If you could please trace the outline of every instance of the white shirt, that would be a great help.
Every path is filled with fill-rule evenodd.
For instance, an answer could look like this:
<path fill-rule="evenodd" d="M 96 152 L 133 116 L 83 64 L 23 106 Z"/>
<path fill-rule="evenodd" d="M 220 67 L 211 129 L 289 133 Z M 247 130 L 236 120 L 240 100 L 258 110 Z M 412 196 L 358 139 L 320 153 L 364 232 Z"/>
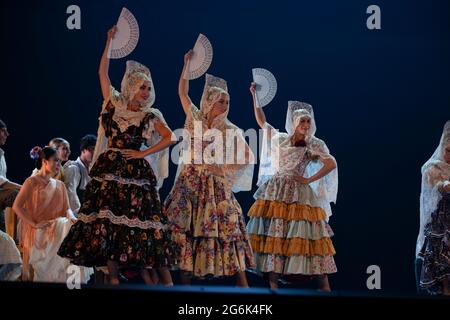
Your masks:
<path fill-rule="evenodd" d="M 88 168 L 84 164 L 78 156 L 77 161 L 68 161 L 64 166 L 64 182 L 66 186 L 68 193 L 69 201 L 71 209 L 76 213 L 80 210 L 81 204 L 77 194 L 77 189 L 85 190 L 86 186 L 91 179 L 89 176 Z"/>

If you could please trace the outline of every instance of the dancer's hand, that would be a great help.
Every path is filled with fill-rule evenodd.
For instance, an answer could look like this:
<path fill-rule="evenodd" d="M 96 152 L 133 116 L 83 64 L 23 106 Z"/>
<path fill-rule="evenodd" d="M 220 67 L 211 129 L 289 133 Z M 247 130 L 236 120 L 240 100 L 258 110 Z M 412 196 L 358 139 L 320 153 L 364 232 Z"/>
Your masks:
<path fill-rule="evenodd" d="M 189 60 L 193 57 L 193 53 L 194 53 L 192 49 L 190 49 L 184 56 L 184 64 L 187 64 Z"/>
<path fill-rule="evenodd" d="M 109 41 L 114 38 L 115 33 L 116 35 L 117 30 L 117 26 L 115 25 L 109 29 L 107 33 L 107 40 Z"/>
<path fill-rule="evenodd" d="M 252 82 L 250 86 L 250 91 L 253 97 L 256 93 L 256 83 Z"/>
<path fill-rule="evenodd" d="M 142 151 L 135 150 L 131 149 L 124 149 L 126 150 L 122 150 L 121 153 L 124 158 L 128 160 L 135 159 L 141 159 L 145 157 L 145 153 Z"/>
<path fill-rule="evenodd" d="M 303 184 L 309 184 L 311 182 L 310 179 L 311 178 L 306 178 L 302 176 L 295 176 L 295 180 L 298 182 L 302 183 Z"/>

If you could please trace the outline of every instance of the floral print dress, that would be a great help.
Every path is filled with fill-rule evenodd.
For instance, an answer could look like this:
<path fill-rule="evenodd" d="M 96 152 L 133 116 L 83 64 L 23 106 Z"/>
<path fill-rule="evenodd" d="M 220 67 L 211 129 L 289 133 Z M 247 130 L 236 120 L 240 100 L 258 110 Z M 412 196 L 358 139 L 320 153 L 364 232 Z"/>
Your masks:
<path fill-rule="evenodd" d="M 186 164 L 181 171 L 173 187 L 164 204 L 164 210 L 168 217 L 173 239 L 181 249 L 177 257 L 177 268 L 199 278 L 229 276 L 253 266 L 253 255 L 247 235 L 244 217 L 240 206 L 233 193 L 229 182 L 221 168 L 214 168 L 206 164 Z M 198 108 L 192 105 L 184 127 L 191 134 L 191 150 L 195 152 L 202 154 L 208 146 L 208 141 L 196 140 L 200 144 L 195 147 L 194 130 L 194 121 L 200 121 L 204 131 L 208 129 L 201 117 L 201 113 Z"/>
<path fill-rule="evenodd" d="M 101 119 L 108 142 L 108 147 L 98 158 L 90 171 L 91 180 L 86 187 L 84 194 L 84 199 L 79 212 L 78 221 L 73 226 L 61 246 L 58 255 L 69 258 L 74 264 L 86 266 L 105 266 L 108 260 L 119 262 L 119 266 L 130 267 L 156 267 L 169 266 L 174 255 L 166 229 L 167 218 L 162 213 L 161 203 L 156 188 L 156 178 L 149 163 L 144 159 L 136 159 L 126 160 L 121 153 L 121 149 L 130 149 L 139 150 L 146 140 L 144 137 L 158 119 L 153 113 L 147 111 L 138 125 L 120 126 L 114 119 L 115 108 L 110 101 L 102 112 Z"/>

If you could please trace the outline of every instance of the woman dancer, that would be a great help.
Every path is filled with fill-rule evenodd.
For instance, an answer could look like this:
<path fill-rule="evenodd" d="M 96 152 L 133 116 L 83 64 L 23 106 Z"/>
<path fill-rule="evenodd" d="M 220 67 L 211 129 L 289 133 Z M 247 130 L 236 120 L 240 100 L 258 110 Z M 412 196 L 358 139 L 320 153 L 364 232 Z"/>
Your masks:
<path fill-rule="evenodd" d="M 179 97 L 186 116 L 183 156 L 184 164 L 180 164 L 174 186 L 165 202 L 164 207 L 170 223 L 174 238 L 181 247 L 181 252 L 178 258 L 178 266 L 181 271 L 182 283 L 189 284 L 192 277 L 216 277 L 237 275 L 237 286 L 248 287 L 245 271 L 252 263 L 252 253 L 245 229 L 245 223 L 241 208 L 235 197 L 233 192 L 251 189 L 253 169 L 253 155 L 239 129 L 227 119 L 229 108 L 229 96 L 225 80 L 206 74 L 206 81 L 199 109 L 193 105 L 189 96 L 189 82 L 183 76 L 192 54 L 192 49 L 184 56 L 184 67 L 179 82 Z M 224 156 L 236 161 L 222 162 Z M 236 141 L 237 151 L 229 145 Z"/>
<path fill-rule="evenodd" d="M 67 234 L 72 224 L 76 219 L 69 207 L 68 197 L 65 185 L 60 181 L 53 178 L 60 168 L 60 162 L 55 149 L 50 147 L 34 147 L 29 155 L 36 161 L 36 166 L 39 171 L 36 175 L 29 177 L 24 183 L 14 203 L 13 208 L 21 222 L 21 244 L 23 248 L 23 268 L 22 276 L 23 280 L 43 282 L 66 282 L 69 272 L 70 260 L 61 258 L 56 254 L 62 241 Z M 90 272 L 83 267 L 80 281 L 87 282 Z"/>
<path fill-rule="evenodd" d="M 422 166 L 422 189 L 420 199 L 420 229 L 417 242 L 416 255 L 423 259 L 422 268 L 420 278 L 420 286 L 432 294 L 437 294 L 450 295 L 450 121 L 446 122 L 439 145 L 431 158 Z"/>
<path fill-rule="evenodd" d="M 329 215 L 331 215 L 330 202 L 335 202 L 337 193 L 337 164 L 323 141 L 315 137 L 316 129 L 312 107 L 304 102 L 289 101 L 286 123 L 286 133 L 279 133 L 267 122 L 262 108 L 258 106 L 255 91 L 255 86 L 252 82 L 250 89 L 253 99 L 255 116 L 258 124 L 264 131 L 264 143 L 262 151 L 258 183 L 259 187 L 254 196 L 256 200 L 249 211 L 250 220 L 247 227 L 249 233 L 258 271 L 268 275 L 270 287 L 274 289 L 278 288 L 278 278 L 283 275 L 300 275 L 315 276 L 319 281 L 319 290 L 330 291 L 327 274 L 337 272 L 333 257 L 335 250 L 330 239 L 332 232 L 327 222 Z"/>
<path fill-rule="evenodd" d="M 133 61 L 127 61 L 125 74 L 123 78 L 120 93 L 112 87 L 108 75 L 109 61 L 107 53 L 110 42 L 116 31 L 116 26 L 109 30 L 105 49 L 100 62 L 99 73 L 101 87 L 104 100 L 100 120 L 97 143 L 90 175 L 92 180 L 87 184 L 82 205 L 78 215 L 79 220 L 71 229 L 58 252 L 61 256 L 70 258 L 77 265 L 102 267 L 107 265 L 111 284 L 119 284 L 118 272 L 120 267 L 137 268 L 146 284 L 153 284 L 147 268 L 160 268 L 163 285 L 172 285 L 172 280 L 167 267 L 171 265 L 172 249 L 166 229 L 166 218 L 162 213 L 157 187 L 168 174 L 168 147 L 172 142 L 172 132 L 168 127 L 160 111 L 152 107 L 155 100 L 155 92 L 149 69 L 140 63 Z M 150 157 L 154 170 L 145 157 Z"/>

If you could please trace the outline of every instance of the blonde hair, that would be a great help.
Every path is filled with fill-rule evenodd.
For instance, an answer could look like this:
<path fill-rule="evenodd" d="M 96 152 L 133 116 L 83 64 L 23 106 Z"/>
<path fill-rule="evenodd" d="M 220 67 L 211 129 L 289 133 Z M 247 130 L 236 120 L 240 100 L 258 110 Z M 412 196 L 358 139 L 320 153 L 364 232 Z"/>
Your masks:
<path fill-rule="evenodd" d="M 56 138 L 52 138 L 54 139 L 50 140 L 49 145 L 51 147 L 57 149 L 63 144 L 70 145 L 70 143 L 66 140 L 62 138 L 58 137 Z"/>

